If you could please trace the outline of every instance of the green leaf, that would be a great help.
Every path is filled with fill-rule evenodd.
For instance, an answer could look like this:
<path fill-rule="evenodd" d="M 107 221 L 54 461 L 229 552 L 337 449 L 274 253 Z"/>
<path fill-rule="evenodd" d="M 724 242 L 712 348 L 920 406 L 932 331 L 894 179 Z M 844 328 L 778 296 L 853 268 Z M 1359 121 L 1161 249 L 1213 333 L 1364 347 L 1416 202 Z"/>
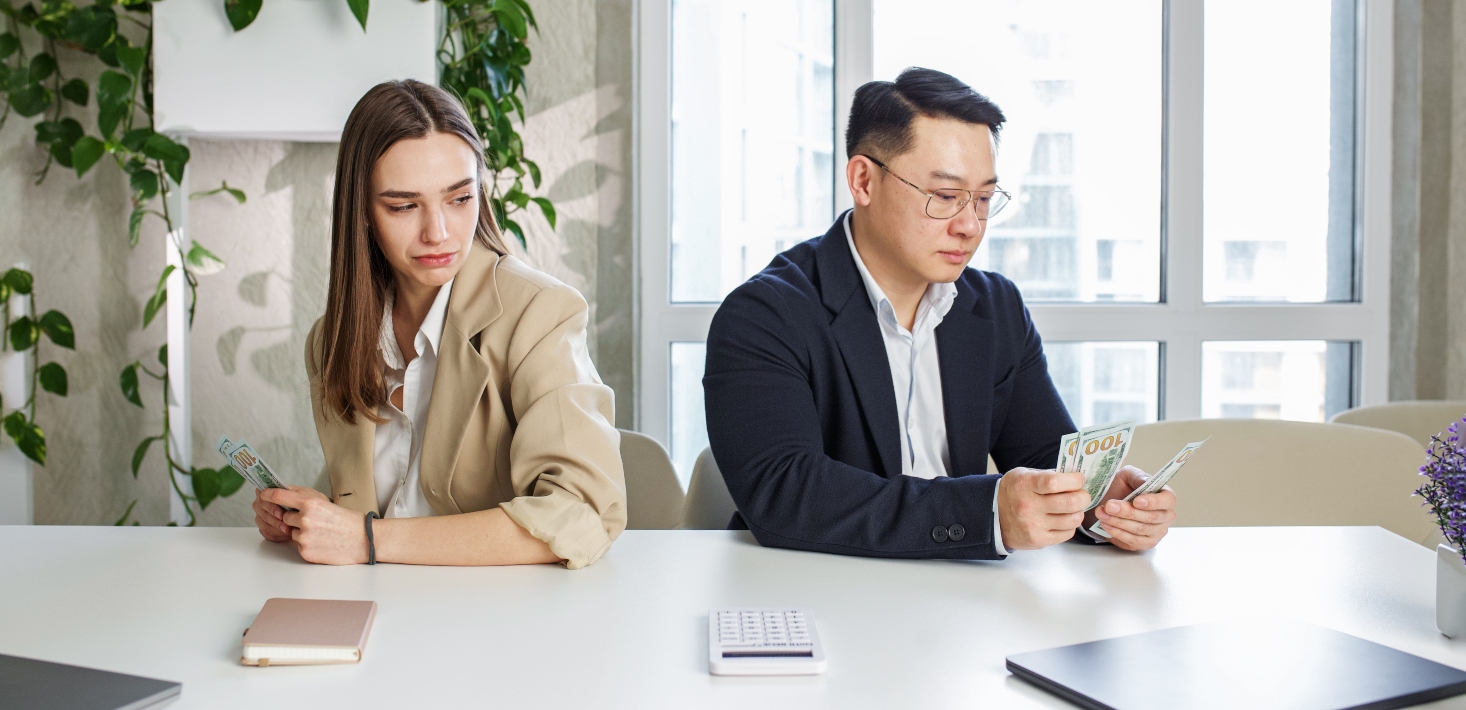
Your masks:
<path fill-rule="evenodd" d="M 534 187 L 537 188 L 541 185 L 541 172 L 539 166 L 535 162 L 528 160 L 523 160 L 522 162 L 529 172 Z"/>
<path fill-rule="evenodd" d="M 229 186 L 226 181 L 221 181 L 221 186 L 211 190 L 194 192 L 190 194 L 190 200 L 195 200 L 204 198 L 222 193 L 226 193 L 235 199 L 238 204 L 244 204 L 247 199 L 245 193 L 241 190 Z"/>
<path fill-rule="evenodd" d="M 182 184 L 187 158 L 181 161 L 173 160 L 164 161 L 164 168 L 168 175 L 172 179 L 174 183 Z"/>
<path fill-rule="evenodd" d="M 23 351 L 33 346 L 40 337 L 40 327 L 28 317 L 23 316 L 12 322 L 9 331 L 9 337 L 12 348 L 18 352 Z"/>
<path fill-rule="evenodd" d="M 173 265 L 169 265 L 164 268 L 153 295 L 148 301 L 145 307 L 144 318 L 144 328 L 148 326 L 158 312 L 166 303 L 167 296 L 166 283 L 168 276 L 177 268 Z"/>
<path fill-rule="evenodd" d="M 224 6 L 227 17 L 234 31 L 241 31 L 250 25 L 256 18 L 262 6 L 262 0 L 225 0 Z"/>
<path fill-rule="evenodd" d="M 143 169 L 132 173 L 130 177 L 130 184 L 132 189 L 139 197 L 141 201 L 149 200 L 157 195 L 159 191 L 159 176 L 151 170 Z M 135 238 L 132 243 L 136 244 Z"/>
<path fill-rule="evenodd" d="M 25 426 L 27 423 L 24 412 L 17 410 L 4 418 L 3 422 L 3 426 L 5 433 L 18 443 L 22 436 Z"/>
<path fill-rule="evenodd" d="M 62 366 L 54 362 L 50 362 L 40 368 L 37 372 L 40 386 L 44 390 L 63 397 L 68 394 L 68 375 Z"/>
<path fill-rule="evenodd" d="M 527 19 L 519 5 L 509 0 L 496 0 L 491 10 L 502 28 L 509 32 L 514 38 L 522 40 L 527 37 Z"/>
<path fill-rule="evenodd" d="M 147 211 L 143 205 L 137 205 L 132 211 L 129 218 L 129 238 L 130 246 L 135 247 L 138 243 L 140 239 L 140 228 Z M 154 177 L 154 186 L 156 186 L 156 177 Z"/>
<path fill-rule="evenodd" d="M 140 363 L 133 363 L 122 370 L 119 380 L 121 389 L 124 395 L 127 400 L 140 408 L 144 406 L 141 400 L 139 393 L 138 368 L 140 367 Z"/>
<path fill-rule="evenodd" d="M 61 91 L 62 96 L 73 103 L 84 107 L 88 104 L 89 98 L 89 86 L 83 79 L 72 79 L 62 86 Z"/>
<path fill-rule="evenodd" d="M 105 144 L 100 140 L 91 136 L 84 136 L 77 141 L 71 149 L 71 157 L 74 169 L 79 177 L 83 176 L 101 157 L 105 152 Z"/>
<path fill-rule="evenodd" d="M 556 210 L 549 199 L 541 197 L 532 197 L 531 201 L 538 205 L 544 216 L 552 229 L 556 229 L 557 217 Z"/>
<path fill-rule="evenodd" d="M 0 33 L 0 59 L 8 58 L 12 54 L 19 50 L 20 46 L 20 41 L 16 36 L 10 33 Z"/>
<path fill-rule="evenodd" d="M 55 161 L 65 167 L 70 169 L 73 165 L 72 156 L 72 146 L 62 142 L 50 143 L 49 152 Z"/>
<path fill-rule="evenodd" d="M 199 504 L 201 510 L 206 508 L 219 495 L 220 485 L 218 471 L 206 468 L 193 470 L 192 475 L 193 493 Z"/>
<path fill-rule="evenodd" d="M 69 146 L 73 144 L 84 135 L 84 130 L 79 122 L 74 119 L 68 118 L 59 121 L 40 121 L 35 126 L 37 143 L 48 144 L 61 142 Z"/>
<path fill-rule="evenodd" d="M 67 25 L 67 35 L 74 42 L 81 45 L 90 52 L 97 52 L 112 39 L 117 27 L 116 13 L 104 3 L 97 4 L 81 8 L 72 13 Z"/>
<path fill-rule="evenodd" d="M 17 442 L 18 446 L 22 453 L 40 465 L 44 466 L 47 452 L 44 431 L 33 422 L 28 422 L 24 427 Z"/>
<path fill-rule="evenodd" d="M 225 263 L 218 257 L 198 243 L 193 241 L 190 248 L 185 257 L 185 261 L 193 272 L 200 275 L 210 275 L 225 269 Z"/>
<path fill-rule="evenodd" d="M 157 354 L 158 361 L 162 367 L 167 368 L 168 366 L 168 354 L 167 345 L 166 343 L 160 347 Z"/>
<path fill-rule="evenodd" d="M 142 150 L 145 156 L 158 160 L 167 161 L 171 160 L 186 162 L 189 158 L 189 151 L 162 133 L 152 133 L 145 140 Z"/>
<path fill-rule="evenodd" d="M 147 52 L 146 47 L 129 46 L 118 46 L 115 51 L 120 67 L 135 79 L 141 77 L 146 66 Z"/>
<path fill-rule="evenodd" d="M 98 107 L 98 127 L 103 137 L 110 138 L 129 107 L 133 82 L 127 75 L 113 71 L 105 71 L 98 77 L 96 92 Z"/>
<path fill-rule="evenodd" d="M 8 100 L 12 108 L 21 116 L 29 118 L 41 114 L 52 104 L 53 94 L 38 83 L 29 83 L 19 89 L 15 89 L 9 92 Z"/>
<path fill-rule="evenodd" d="M 117 526 L 123 526 L 126 522 L 137 504 L 138 500 L 134 499 L 126 509 L 121 517 L 112 525 Z"/>
<path fill-rule="evenodd" d="M 53 343 L 61 347 L 74 350 L 74 332 L 72 324 L 64 314 L 54 309 L 43 314 L 39 320 L 39 325 L 43 331 Z"/>
<path fill-rule="evenodd" d="M 0 279 L 7 286 L 17 294 L 28 295 L 32 293 L 33 281 L 33 277 L 29 272 L 19 268 L 12 268 L 4 273 Z"/>
<path fill-rule="evenodd" d="M 135 480 L 138 476 L 141 465 L 145 459 L 149 449 L 153 442 L 158 440 L 162 437 L 146 437 L 135 449 L 131 461 L 131 471 Z"/>
<path fill-rule="evenodd" d="M 32 82 L 41 82 L 48 78 L 56 71 L 58 67 L 56 59 L 50 54 L 43 53 L 35 56 L 31 59 L 29 66 L 29 77 Z"/>
<path fill-rule="evenodd" d="M 369 0 L 347 0 L 347 3 L 352 13 L 355 17 L 364 31 L 367 27 L 369 4 Z"/>
<path fill-rule="evenodd" d="M 513 220 L 509 219 L 504 219 L 504 225 L 507 230 L 515 235 L 522 247 L 527 250 L 527 242 L 521 226 Z"/>
<path fill-rule="evenodd" d="M 218 494 L 221 498 L 230 496 L 239 490 L 244 482 L 244 478 L 231 467 L 227 466 L 217 469 L 217 472 L 220 485 Z"/>
<path fill-rule="evenodd" d="M 120 144 L 129 151 L 136 152 L 142 151 L 144 145 L 149 136 L 153 133 L 151 129 L 147 128 L 139 128 L 126 132 L 121 139 Z"/>

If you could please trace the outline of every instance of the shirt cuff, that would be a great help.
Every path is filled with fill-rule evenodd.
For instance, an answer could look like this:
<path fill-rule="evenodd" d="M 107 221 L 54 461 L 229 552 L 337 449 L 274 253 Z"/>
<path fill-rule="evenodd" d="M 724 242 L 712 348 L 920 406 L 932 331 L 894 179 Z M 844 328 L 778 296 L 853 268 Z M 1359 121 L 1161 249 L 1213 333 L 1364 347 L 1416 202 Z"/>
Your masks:
<path fill-rule="evenodd" d="M 1084 535 L 1101 544 L 1110 544 L 1111 540 L 1091 531 L 1082 524 L 1078 529 Z"/>
<path fill-rule="evenodd" d="M 1001 533 L 1001 528 L 998 516 L 998 507 L 996 493 L 993 502 L 993 516 L 994 538 L 996 551 L 998 555 L 1006 556 L 1010 554 L 1003 544 Z"/>

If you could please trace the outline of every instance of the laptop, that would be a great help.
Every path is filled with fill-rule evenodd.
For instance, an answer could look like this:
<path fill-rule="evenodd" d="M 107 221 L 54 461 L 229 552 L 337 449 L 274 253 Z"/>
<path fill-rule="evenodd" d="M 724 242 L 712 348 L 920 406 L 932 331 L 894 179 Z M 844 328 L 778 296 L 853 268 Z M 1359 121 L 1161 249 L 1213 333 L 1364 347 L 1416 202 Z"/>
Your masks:
<path fill-rule="evenodd" d="M 0 710 L 20 709 L 33 710 L 144 710 L 163 707 L 179 698 L 183 686 L 179 683 L 0 654 Z"/>
<path fill-rule="evenodd" d="M 1330 629 L 1298 621 L 1270 619 L 1211 623 L 1174 628 L 1010 656 L 1005 664 L 1014 675 L 1079 706 L 1095 710 L 1208 710 L 1225 708 L 1323 710 L 1401 708 L 1466 693 L 1466 672 Z"/>

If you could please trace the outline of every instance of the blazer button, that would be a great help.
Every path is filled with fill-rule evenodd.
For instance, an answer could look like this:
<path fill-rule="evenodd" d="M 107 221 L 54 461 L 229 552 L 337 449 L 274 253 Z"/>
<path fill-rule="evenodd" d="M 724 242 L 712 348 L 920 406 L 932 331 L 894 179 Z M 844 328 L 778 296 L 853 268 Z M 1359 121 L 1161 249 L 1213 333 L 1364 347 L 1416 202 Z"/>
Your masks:
<path fill-rule="evenodd" d="M 945 527 L 937 526 L 932 529 L 931 534 L 932 539 L 939 543 L 944 542 L 949 538 L 949 532 Z"/>
<path fill-rule="evenodd" d="M 947 535 L 950 540 L 955 542 L 960 541 L 965 537 L 965 528 L 959 524 L 954 524 L 948 528 Z"/>

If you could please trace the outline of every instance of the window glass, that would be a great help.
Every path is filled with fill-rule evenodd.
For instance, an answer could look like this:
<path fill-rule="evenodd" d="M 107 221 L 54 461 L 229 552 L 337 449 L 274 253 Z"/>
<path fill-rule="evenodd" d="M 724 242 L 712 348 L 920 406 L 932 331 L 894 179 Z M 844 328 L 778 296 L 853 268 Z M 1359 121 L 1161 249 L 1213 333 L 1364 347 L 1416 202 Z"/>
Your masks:
<path fill-rule="evenodd" d="M 671 299 L 675 302 L 716 302 L 791 245 L 822 234 L 833 220 L 834 148 L 833 9 L 831 0 L 672 0 L 671 191 Z"/>
<path fill-rule="evenodd" d="M 1229 0 L 1205 4 L 1204 296 L 1207 301 L 1267 301 L 1302 302 L 1355 300 L 1355 95 L 1356 9 L 1354 0 L 1314 0 L 1307 2 L 1276 2 L 1272 0 Z"/>
<path fill-rule="evenodd" d="M 1072 419 L 1079 427 L 1132 419 L 1144 422 L 1157 421 L 1159 406 L 1159 342 L 1077 342 L 1045 342 L 1044 349 L 1051 377 Z"/>
<path fill-rule="evenodd" d="M 1203 417 L 1283 419 L 1321 422 L 1352 405 L 1355 343 L 1340 341 L 1214 341 L 1203 343 Z"/>
<path fill-rule="evenodd" d="M 1000 105 L 1008 120 L 1001 133 L 998 166 L 1001 187 L 1013 194 L 1014 201 L 993 218 L 972 266 L 997 271 L 1016 281 L 1028 301 L 1159 301 L 1162 113 L 1162 3 L 1156 0 L 1104 4 L 1087 0 L 874 0 L 874 66 L 876 79 L 893 80 L 904 67 L 921 66 L 951 73 Z"/>

